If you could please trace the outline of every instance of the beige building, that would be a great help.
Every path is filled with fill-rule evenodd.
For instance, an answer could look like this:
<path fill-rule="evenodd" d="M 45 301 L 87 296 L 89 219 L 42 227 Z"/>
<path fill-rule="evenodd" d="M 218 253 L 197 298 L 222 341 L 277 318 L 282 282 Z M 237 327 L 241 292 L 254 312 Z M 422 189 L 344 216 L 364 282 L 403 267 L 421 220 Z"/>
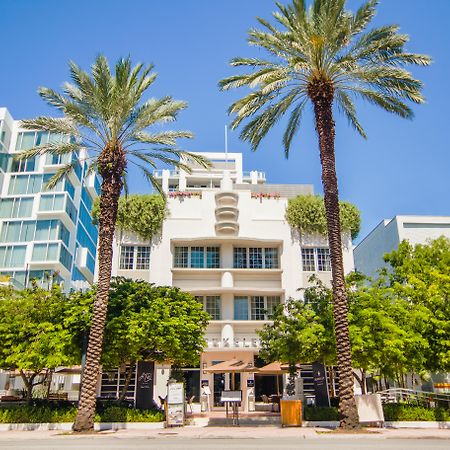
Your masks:
<path fill-rule="evenodd" d="M 203 370 L 209 365 L 234 359 L 255 364 L 260 344 L 256 330 L 266 323 L 274 306 L 300 294 L 298 289 L 306 286 L 309 277 L 313 272 L 328 284 L 332 278 L 327 240 L 318 236 L 300 236 L 286 223 L 285 214 L 288 199 L 303 194 L 313 194 L 313 187 L 309 185 L 267 184 L 265 173 L 256 171 L 243 172 L 242 153 L 201 153 L 212 161 L 213 165 L 209 171 L 193 165 L 191 174 L 176 170 L 162 170 L 154 173 L 168 196 L 168 217 L 164 223 L 162 233 L 151 242 L 143 242 L 134 236 L 122 233 L 117 237 L 114 250 L 113 275 L 142 279 L 161 285 L 174 285 L 197 296 L 211 317 L 206 336 L 207 346 L 201 356 L 200 367 L 186 369 L 188 397 L 192 394 L 197 402 L 201 384 L 208 384 L 212 394 L 211 405 L 218 405 L 221 390 L 230 388 L 230 376 L 226 374 L 211 374 Z M 270 388 L 270 380 L 256 377 L 251 373 L 243 373 L 237 376 L 237 384 L 243 391 L 243 407 L 246 408 L 247 386 L 254 383 L 257 398 Z M 166 384 L 169 374 L 168 366 L 156 365 L 154 380 L 154 398 L 165 396 Z M 349 236 L 344 236 L 344 264 L 347 272 L 353 269 L 352 244 Z"/>

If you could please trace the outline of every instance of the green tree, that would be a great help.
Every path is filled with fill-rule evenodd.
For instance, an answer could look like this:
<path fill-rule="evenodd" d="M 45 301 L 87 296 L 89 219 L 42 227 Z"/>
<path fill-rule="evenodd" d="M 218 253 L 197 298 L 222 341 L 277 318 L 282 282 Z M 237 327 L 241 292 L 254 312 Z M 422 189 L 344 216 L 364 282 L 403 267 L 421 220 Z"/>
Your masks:
<path fill-rule="evenodd" d="M 70 72 L 72 84 L 66 83 L 62 94 L 48 88 L 39 88 L 39 94 L 48 103 L 64 114 L 62 118 L 41 117 L 21 122 L 24 128 L 72 136 L 69 142 L 53 142 L 22 152 L 17 158 L 25 159 L 46 153 L 60 155 L 71 154 L 84 146 L 91 151 L 91 156 L 87 159 L 88 173 L 97 172 L 101 178 L 98 255 L 99 259 L 98 282 L 91 326 L 77 418 L 72 429 L 76 431 L 93 430 L 94 422 L 97 380 L 99 374 L 112 264 L 112 249 L 119 199 L 129 164 L 134 163 L 157 190 L 161 190 L 149 169 L 155 167 L 158 161 L 189 170 L 186 161 L 193 160 L 206 167 L 206 161 L 198 156 L 178 150 L 176 146 L 178 138 L 191 138 L 192 134 L 186 131 L 149 131 L 150 127 L 176 120 L 179 112 L 186 107 L 186 103 L 167 96 L 160 99 L 152 99 L 142 102 L 142 98 L 155 79 L 157 74 L 152 72 L 153 66 L 144 67 L 143 63 L 132 67 L 130 58 L 118 60 L 112 74 L 107 59 L 100 55 L 92 66 L 92 74 L 87 73 L 74 63 L 70 61 Z M 48 185 L 52 187 L 78 164 L 77 157 L 72 162 L 66 165 L 53 176 Z"/>
<path fill-rule="evenodd" d="M 353 379 L 347 314 L 348 310 L 343 265 L 338 188 L 335 164 L 334 143 L 335 139 L 334 104 L 343 112 L 352 126 L 364 137 L 367 137 L 356 115 L 355 98 L 360 98 L 404 118 L 411 118 L 414 114 L 406 102 L 423 103 L 422 84 L 403 68 L 408 64 L 429 65 L 430 57 L 406 52 L 404 48 L 409 36 L 398 32 L 399 26 L 384 26 L 366 31 L 375 13 L 378 0 L 368 0 L 354 13 L 345 9 L 345 0 L 313 0 L 311 8 L 307 10 L 305 0 L 293 0 L 291 4 L 284 6 L 277 2 L 278 11 L 273 14 L 276 26 L 258 17 L 263 29 L 250 29 L 249 43 L 266 52 L 269 58 L 236 58 L 231 61 L 232 66 L 248 68 L 248 73 L 231 76 L 219 82 L 222 89 L 250 87 L 252 91 L 232 104 L 229 111 L 236 115 L 231 125 L 235 128 L 248 119 L 240 135 L 255 150 L 271 128 L 285 115 L 290 115 L 283 137 L 285 155 L 288 156 L 292 140 L 297 133 L 305 106 L 310 101 L 313 108 L 319 144 L 325 207 L 332 268 L 334 321 L 336 332 L 337 360 L 340 382 L 340 427 L 347 428 L 357 427 L 358 419 L 353 392 Z"/>
<path fill-rule="evenodd" d="M 425 325 L 429 317 L 428 311 L 424 308 L 417 308 L 386 284 L 384 278 L 367 285 L 362 277 L 355 283 L 355 277 L 347 277 L 349 301 L 349 317 L 353 367 L 361 370 L 361 376 L 354 372 L 364 394 L 366 390 L 366 378 L 367 374 L 396 380 L 401 387 L 405 387 L 404 382 L 404 377 L 408 372 L 423 373 L 425 360 L 428 349 L 428 343 L 423 333 Z"/>
<path fill-rule="evenodd" d="M 111 284 L 109 304 L 105 334 L 105 341 L 102 361 L 105 368 L 113 368 L 123 365 L 128 365 L 125 381 L 125 385 L 121 393 L 121 399 L 125 398 L 129 382 L 136 362 L 144 360 L 167 361 L 176 365 L 196 365 L 199 359 L 199 355 L 205 345 L 204 336 L 209 317 L 207 313 L 203 311 L 202 305 L 190 294 L 173 287 L 158 287 L 146 282 L 120 278 L 115 278 Z"/>
<path fill-rule="evenodd" d="M 326 350 L 326 342 L 324 338 L 325 330 L 319 318 L 311 307 L 300 300 L 289 299 L 286 303 L 285 308 L 281 307 L 277 308 L 272 316 L 273 323 L 264 325 L 262 329 L 257 331 L 261 339 L 261 346 L 259 355 L 267 362 L 279 361 L 288 364 L 289 368 L 289 382 L 286 388 L 288 395 L 293 395 L 295 391 L 295 378 L 297 370 L 296 366 L 299 362 L 306 363 L 315 361 L 322 358 Z"/>
<path fill-rule="evenodd" d="M 414 310 L 428 311 L 428 318 L 425 323 L 423 332 L 427 339 L 429 347 L 425 365 L 425 369 L 432 372 L 445 372 L 450 371 L 450 240 L 444 236 L 424 244 L 411 245 L 408 241 L 403 241 L 395 251 L 385 255 L 385 260 L 390 266 L 390 270 L 383 272 L 388 278 L 389 286 L 395 291 L 396 295 L 406 300 Z"/>
<path fill-rule="evenodd" d="M 74 316 L 68 316 L 69 311 L 74 312 L 73 302 L 68 302 L 58 285 L 53 285 L 49 291 L 39 288 L 27 289 L 20 291 L 9 288 L 0 288 L 0 342 L 0 367 L 18 371 L 25 385 L 27 402 L 31 401 L 34 387 L 47 381 L 51 371 L 58 366 L 79 363 L 79 349 L 75 343 L 71 321 Z"/>

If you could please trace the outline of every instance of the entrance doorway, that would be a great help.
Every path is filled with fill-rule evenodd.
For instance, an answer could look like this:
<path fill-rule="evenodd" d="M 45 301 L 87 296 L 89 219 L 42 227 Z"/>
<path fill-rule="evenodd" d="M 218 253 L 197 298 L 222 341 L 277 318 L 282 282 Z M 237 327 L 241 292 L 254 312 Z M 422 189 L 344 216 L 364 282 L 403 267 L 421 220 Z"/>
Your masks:
<path fill-rule="evenodd" d="M 272 395 L 282 395 L 283 383 L 282 376 L 273 375 L 271 376 L 264 375 L 266 376 L 255 374 L 255 397 L 256 401 L 264 401 L 265 398 L 268 398 Z"/>
<path fill-rule="evenodd" d="M 241 373 L 213 373 L 213 406 L 218 407 L 224 406 L 223 402 L 220 402 L 222 391 L 227 390 L 231 390 L 232 386 L 232 377 L 234 377 L 234 390 L 241 390 Z"/>

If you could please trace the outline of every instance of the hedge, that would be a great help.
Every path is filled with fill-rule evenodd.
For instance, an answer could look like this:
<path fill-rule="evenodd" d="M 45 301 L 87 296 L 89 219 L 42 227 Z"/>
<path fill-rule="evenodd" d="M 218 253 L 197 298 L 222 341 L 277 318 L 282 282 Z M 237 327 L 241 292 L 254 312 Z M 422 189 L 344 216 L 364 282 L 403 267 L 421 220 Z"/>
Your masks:
<path fill-rule="evenodd" d="M 31 406 L 19 406 L 21 407 L 0 408 L 0 423 L 51 423 L 74 422 L 77 411 L 76 407 L 61 408 L 57 409 L 46 406 L 35 407 Z M 95 417 L 95 422 L 160 422 L 164 420 L 164 414 L 157 410 L 141 410 L 117 406 L 112 406 L 104 409 L 101 413 L 97 413 Z"/>

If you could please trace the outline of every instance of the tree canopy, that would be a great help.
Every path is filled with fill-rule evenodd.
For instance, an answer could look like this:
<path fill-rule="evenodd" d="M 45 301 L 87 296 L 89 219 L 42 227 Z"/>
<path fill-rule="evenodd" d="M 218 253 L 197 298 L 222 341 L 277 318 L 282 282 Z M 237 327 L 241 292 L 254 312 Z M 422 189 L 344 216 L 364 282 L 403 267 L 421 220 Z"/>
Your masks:
<path fill-rule="evenodd" d="M 205 345 L 204 334 L 209 318 L 208 314 L 204 312 L 202 306 L 192 295 L 174 287 L 159 287 L 144 281 L 135 281 L 123 278 L 115 278 L 112 282 L 110 292 L 110 300 L 106 325 L 103 364 L 109 368 L 146 359 L 158 361 L 166 361 L 178 365 L 197 365 L 200 353 Z"/>
<path fill-rule="evenodd" d="M 47 369 L 52 369 L 62 365 L 70 365 L 79 363 L 81 356 L 81 346 L 77 345 L 77 334 L 76 329 L 82 322 L 80 315 L 79 298 L 65 296 L 58 285 L 53 285 L 49 291 L 39 288 L 17 290 L 7 287 L 0 288 L 0 343 L 0 367 L 18 370 L 27 389 L 27 399 L 31 399 L 33 387 L 43 382 L 45 377 L 39 377 Z"/>
<path fill-rule="evenodd" d="M 376 280 L 370 280 L 358 273 L 352 273 L 345 279 L 349 301 L 349 323 L 353 368 L 361 370 L 361 375 L 355 374 L 364 392 L 367 375 L 378 381 L 385 378 L 393 380 L 404 387 L 406 374 L 416 374 L 426 379 L 430 372 L 446 372 L 450 370 L 450 240 L 442 237 L 426 244 L 412 245 L 406 241 L 402 242 L 396 250 L 386 255 L 385 260 L 392 266 Z M 312 276 L 311 286 L 305 289 L 302 300 L 290 300 L 285 311 L 278 311 L 273 324 L 265 326 L 261 332 L 262 354 L 267 361 L 300 362 L 307 363 L 316 359 L 333 366 L 336 361 L 332 306 L 332 290 Z"/>

